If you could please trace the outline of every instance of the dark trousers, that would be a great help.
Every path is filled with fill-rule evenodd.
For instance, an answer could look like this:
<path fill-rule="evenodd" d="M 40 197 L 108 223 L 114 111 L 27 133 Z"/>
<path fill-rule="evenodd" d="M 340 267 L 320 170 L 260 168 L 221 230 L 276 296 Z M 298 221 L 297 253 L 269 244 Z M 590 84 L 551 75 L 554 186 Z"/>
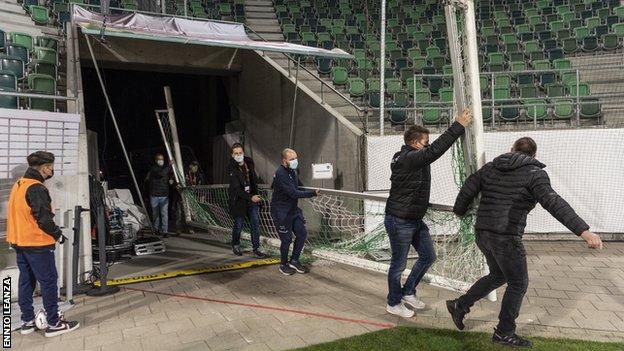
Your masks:
<path fill-rule="evenodd" d="M 522 238 L 518 236 L 503 235 L 481 231 L 476 233 L 476 243 L 484 255 L 490 271 L 488 275 L 481 278 L 464 295 L 459 298 L 459 305 L 467 314 L 475 302 L 486 296 L 492 291 L 507 283 L 508 285 L 503 296 L 497 329 L 501 334 L 508 335 L 514 333 L 516 326 L 515 321 L 518 317 L 522 302 L 528 286 L 528 272 L 526 258 L 526 252 L 522 243 Z"/>
<path fill-rule="evenodd" d="M 260 245 L 260 232 L 259 227 L 260 223 L 259 216 L 259 206 L 255 203 L 250 203 L 247 208 L 247 215 L 250 221 L 252 246 L 254 251 L 259 249 Z M 232 245 L 235 246 L 240 245 L 240 239 L 241 233 L 245 218 L 244 216 L 234 217 L 234 223 L 232 233 Z"/>
<path fill-rule="evenodd" d="M 281 264 L 285 266 L 288 262 L 288 254 L 293 235 L 294 234 L 295 238 L 291 260 L 294 261 L 299 261 L 300 255 L 304 247 L 305 242 L 307 238 L 307 231 L 305 227 L 305 218 L 301 215 L 297 215 L 292 218 L 288 218 L 280 222 L 276 220 L 277 216 L 273 215 L 274 221 L 277 227 L 278 234 L 281 241 L 280 250 Z"/>
<path fill-rule="evenodd" d="M 55 264 L 55 260 L 54 251 L 49 249 L 42 249 L 41 252 L 28 252 L 20 249 L 16 249 L 17 255 L 17 264 L 19 269 L 18 294 L 18 303 L 22 314 L 21 319 L 25 322 L 33 321 L 35 318 L 35 314 L 33 306 L 33 294 L 38 281 L 40 285 L 42 298 L 47 317 L 48 324 L 53 326 L 57 324 L 59 320 L 58 309 L 58 295 L 57 282 L 58 276 Z"/>
<path fill-rule="evenodd" d="M 389 215 L 385 215 L 384 224 L 389 238 L 392 254 L 388 275 L 388 286 L 389 292 L 387 298 L 389 306 L 394 306 L 401 302 L 402 297 L 408 295 L 414 295 L 416 291 L 416 287 L 427 271 L 436 260 L 436 256 L 432 241 L 430 236 L 429 229 L 422 219 L 404 219 Z M 408 254 L 411 246 L 418 251 L 418 259 L 414 264 L 410 273 L 402 288 L 401 281 L 402 274 L 406 267 Z"/>

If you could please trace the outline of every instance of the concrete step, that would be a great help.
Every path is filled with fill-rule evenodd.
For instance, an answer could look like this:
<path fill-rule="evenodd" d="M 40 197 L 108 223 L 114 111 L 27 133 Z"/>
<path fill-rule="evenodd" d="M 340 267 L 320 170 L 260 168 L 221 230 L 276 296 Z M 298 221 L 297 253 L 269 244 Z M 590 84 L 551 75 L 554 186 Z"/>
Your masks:
<path fill-rule="evenodd" d="M 29 34 L 33 36 L 41 36 L 43 33 L 38 28 L 33 25 L 29 25 L 22 23 L 17 23 L 1 20 L 0 21 L 0 29 L 6 32 L 20 32 Z"/>
<path fill-rule="evenodd" d="M 246 20 L 246 24 L 252 27 L 256 25 L 265 26 L 275 26 L 279 27 L 279 23 L 277 19 L 257 18 L 251 18 L 247 17 Z"/>
<path fill-rule="evenodd" d="M 248 0 L 244 2 L 246 6 L 273 6 L 273 4 L 271 0 Z"/>
<path fill-rule="evenodd" d="M 23 8 L 21 5 L 14 3 L 0 2 L 0 11 L 2 12 L 19 13 L 23 14 L 25 13 Z"/>
<path fill-rule="evenodd" d="M 275 12 L 247 12 L 246 14 L 246 18 L 251 19 L 275 19 L 277 18 Z"/>
<path fill-rule="evenodd" d="M 252 6 L 246 5 L 245 8 L 246 15 L 253 13 L 269 12 L 273 13 L 275 12 L 275 8 L 271 5 L 267 6 Z"/>
<path fill-rule="evenodd" d="M 30 25 L 34 25 L 29 16 L 28 16 L 22 11 L 21 13 L 7 12 L 0 10 L 0 23 L 4 23 L 5 21 L 17 23 L 21 23 Z"/>
<path fill-rule="evenodd" d="M 279 26 L 269 25 L 255 25 L 251 26 L 252 25 L 248 26 L 256 32 L 261 33 L 282 34 L 282 30 Z"/>
<path fill-rule="evenodd" d="M 268 41 L 274 41 L 283 42 L 284 38 L 282 34 L 276 33 L 258 33 L 262 38 Z M 258 36 L 253 33 L 249 33 L 249 36 L 253 39 L 259 39 Z"/>

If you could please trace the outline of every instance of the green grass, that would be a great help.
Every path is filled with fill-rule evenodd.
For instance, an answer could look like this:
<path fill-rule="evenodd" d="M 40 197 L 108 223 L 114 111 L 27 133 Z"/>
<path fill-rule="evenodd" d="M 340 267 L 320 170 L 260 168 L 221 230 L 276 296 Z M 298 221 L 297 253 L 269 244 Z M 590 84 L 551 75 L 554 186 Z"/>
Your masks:
<path fill-rule="evenodd" d="M 471 332 L 461 332 L 449 330 L 406 327 L 397 327 L 352 337 L 332 342 L 299 349 L 307 351 L 346 351 L 369 350 L 411 350 L 434 351 L 483 351 L 508 350 L 513 349 L 491 343 L 491 334 Z M 578 340 L 535 337 L 531 339 L 534 344 L 532 350 L 551 351 L 624 351 L 624 343 L 604 343 Z"/>

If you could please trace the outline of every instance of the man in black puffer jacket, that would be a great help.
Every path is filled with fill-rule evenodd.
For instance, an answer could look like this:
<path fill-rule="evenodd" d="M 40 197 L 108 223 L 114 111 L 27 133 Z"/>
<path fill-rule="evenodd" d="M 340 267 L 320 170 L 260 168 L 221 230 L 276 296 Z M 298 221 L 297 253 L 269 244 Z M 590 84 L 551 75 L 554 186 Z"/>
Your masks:
<path fill-rule="evenodd" d="M 415 297 L 416 287 L 436 258 L 428 228 L 422 219 L 429 205 L 431 181 L 430 164 L 442 156 L 465 131 L 465 127 L 472 121 L 471 111 L 467 108 L 447 130 L 429 146 L 429 131 L 421 126 L 413 126 L 406 130 L 404 137 L 405 144 L 393 157 L 391 164 L 392 173 L 390 194 L 386 203 L 384 224 L 389 237 L 392 254 L 388 275 L 387 312 L 406 318 L 412 317 L 414 312 L 405 306 L 405 303 L 416 309 L 424 309 L 424 303 Z M 418 252 L 418 258 L 405 284 L 401 287 L 401 276 L 406 266 L 408 253 L 412 245 Z"/>
<path fill-rule="evenodd" d="M 602 248 L 602 243 L 599 236 L 590 232 L 587 223 L 577 215 L 570 205 L 552 189 L 548 175 L 543 169 L 545 165 L 535 159 L 537 147 L 533 139 L 525 137 L 515 142 L 510 153 L 503 154 L 487 164 L 468 178 L 459 193 L 455 202 L 454 211 L 458 216 L 464 216 L 476 196 L 481 193 L 477 214 L 476 228 L 476 243 L 485 256 L 490 273 L 479 280 L 460 299 L 447 301 L 447 307 L 455 323 L 460 330 L 464 328 L 463 319 L 474 303 L 505 283 L 509 284 L 503 297 L 499 318 L 499 323 L 495 330 L 492 340 L 498 343 L 518 347 L 530 347 L 532 342 L 515 335 L 515 320 L 519 313 L 523 297 L 528 287 L 528 274 L 525 250 L 522 243 L 522 237 L 526 224 L 527 215 L 538 203 L 572 232 L 586 240 L 590 248 Z"/>
<path fill-rule="evenodd" d="M 149 190 L 151 209 L 152 207 L 153 224 L 154 230 L 158 233 L 166 237 L 168 234 L 168 217 L 169 195 L 169 188 L 172 183 L 172 177 L 171 179 L 172 169 L 170 165 L 165 165 L 164 156 L 159 153 L 155 155 L 155 163 L 150 169 L 145 179 L 145 181 L 149 183 Z"/>

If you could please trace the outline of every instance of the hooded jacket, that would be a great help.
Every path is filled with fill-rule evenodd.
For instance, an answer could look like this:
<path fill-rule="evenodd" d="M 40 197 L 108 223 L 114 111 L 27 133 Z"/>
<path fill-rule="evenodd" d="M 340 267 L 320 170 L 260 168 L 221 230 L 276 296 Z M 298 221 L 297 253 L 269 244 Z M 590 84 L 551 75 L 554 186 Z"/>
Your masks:
<path fill-rule="evenodd" d="M 454 207 L 454 212 L 459 215 L 464 215 L 475 197 L 481 193 L 477 214 L 475 229 L 506 235 L 513 235 L 522 236 L 525 228 L 527 215 L 538 203 L 560 222 L 576 235 L 580 235 L 584 231 L 589 229 L 587 223 L 579 217 L 567 202 L 556 193 L 551 186 L 549 177 L 544 169 L 546 166 L 532 157 L 522 153 L 508 153 L 500 156 L 488 163 L 468 178 L 458 194 Z"/>
<path fill-rule="evenodd" d="M 255 169 L 255 165 L 253 159 L 244 156 L 244 162 L 247 168 L 247 175 L 243 173 L 243 170 L 239 164 L 231 157 L 228 163 L 227 172 L 229 177 L 228 198 L 228 202 L 230 213 L 233 217 L 246 217 L 249 204 L 251 204 L 251 197 L 259 194 L 258 185 L 258 178 Z"/>

